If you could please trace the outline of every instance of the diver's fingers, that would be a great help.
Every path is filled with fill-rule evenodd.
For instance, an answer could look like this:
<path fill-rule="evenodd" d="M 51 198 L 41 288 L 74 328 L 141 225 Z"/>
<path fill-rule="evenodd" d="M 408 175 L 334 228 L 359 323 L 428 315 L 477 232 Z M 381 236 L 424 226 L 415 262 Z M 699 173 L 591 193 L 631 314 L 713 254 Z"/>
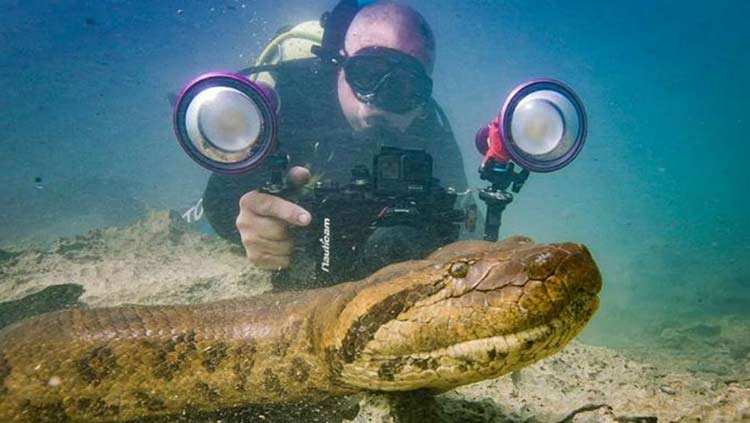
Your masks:
<path fill-rule="evenodd" d="M 289 255 L 281 256 L 274 255 L 252 249 L 248 249 L 246 252 L 248 259 L 259 268 L 269 270 L 280 270 L 289 267 L 291 258 Z"/>
<path fill-rule="evenodd" d="M 289 266 L 293 249 L 293 239 L 289 230 L 289 224 L 283 220 L 273 217 L 259 215 L 253 212 L 250 205 L 244 203 L 237 218 L 236 223 L 247 258 L 257 266 L 264 269 L 281 269 Z M 249 196 L 247 201 L 252 202 L 254 196 Z M 264 201 L 262 195 L 259 201 Z"/>
<path fill-rule="evenodd" d="M 270 241 L 285 241 L 290 239 L 289 225 L 285 222 L 275 218 L 260 216 L 250 212 L 244 214 L 241 212 L 236 222 L 236 226 L 243 240 L 248 237 L 251 241 L 261 238 Z"/>
<path fill-rule="evenodd" d="M 295 166 L 290 169 L 287 174 L 287 180 L 292 184 L 296 186 L 301 186 L 307 183 L 311 178 L 311 173 L 307 168 L 299 166 Z"/>
<path fill-rule="evenodd" d="M 240 200 L 240 213 L 237 219 L 239 223 L 241 218 L 245 217 L 242 213 L 279 219 L 289 224 L 299 226 L 306 226 L 311 221 L 311 216 L 308 211 L 294 203 L 273 195 L 252 191 L 242 196 Z"/>
<path fill-rule="evenodd" d="M 248 255 L 252 252 L 256 255 L 263 254 L 277 256 L 291 256 L 293 252 L 294 244 L 291 238 L 281 241 L 275 241 L 266 239 L 251 233 L 241 239 Z"/>

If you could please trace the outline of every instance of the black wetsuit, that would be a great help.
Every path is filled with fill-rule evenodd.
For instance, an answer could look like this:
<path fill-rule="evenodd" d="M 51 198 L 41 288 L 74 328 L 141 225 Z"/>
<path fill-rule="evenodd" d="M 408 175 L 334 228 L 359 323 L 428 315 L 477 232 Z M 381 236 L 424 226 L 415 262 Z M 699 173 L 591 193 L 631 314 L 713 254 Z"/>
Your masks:
<path fill-rule="evenodd" d="M 276 82 L 275 88 L 280 100 L 280 118 L 279 143 L 281 150 L 289 156 L 289 166 L 307 166 L 314 176 L 344 184 L 350 181 L 352 168 L 359 164 L 371 168 L 374 155 L 378 152 L 381 145 L 390 145 L 405 148 L 422 148 L 433 156 L 434 176 L 439 178 L 442 186 L 463 189 L 467 186 L 461 154 L 448 124 L 438 106 L 433 101 L 424 107 L 425 113 L 417 118 L 404 133 L 391 132 L 383 133 L 356 133 L 351 129 L 340 108 L 337 96 L 337 67 L 325 64 L 317 58 L 286 62 L 273 72 Z M 239 210 L 238 202 L 242 195 L 263 186 L 270 178 L 269 160 L 250 172 L 239 175 L 211 175 L 204 194 L 203 204 L 206 216 L 214 230 L 224 238 L 240 244 L 240 238 L 235 223 Z M 427 243 L 425 248 L 431 248 L 435 246 Z"/>

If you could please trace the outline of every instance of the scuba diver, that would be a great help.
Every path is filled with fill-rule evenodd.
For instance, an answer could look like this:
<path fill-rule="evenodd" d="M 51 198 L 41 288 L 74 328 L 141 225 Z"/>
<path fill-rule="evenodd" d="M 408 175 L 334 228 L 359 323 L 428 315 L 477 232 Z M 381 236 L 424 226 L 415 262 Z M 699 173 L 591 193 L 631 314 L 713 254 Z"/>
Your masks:
<path fill-rule="evenodd" d="M 360 8 L 356 1 L 343 0 L 318 23 L 305 23 L 277 36 L 255 66 L 239 73 L 273 86 L 280 104 L 278 138 L 289 160 L 288 183 L 298 186 L 323 178 L 342 183 L 350 181 L 352 165 L 372 163 L 372 158 L 383 145 L 395 145 L 401 148 L 423 149 L 435 158 L 434 174 L 444 186 L 462 190 L 467 186 L 462 157 L 445 114 L 432 97 L 432 72 L 435 60 L 435 41 L 433 33 L 424 18 L 410 7 L 389 1 L 377 2 Z M 243 245 L 248 259 L 260 268 L 277 270 L 289 268 L 295 247 L 296 228 L 308 225 L 312 218 L 310 211 L 296 203 L 259 190 L 271 177 L 271 165 L 266 161 L 251 172 L 231 175 L 214 173 L 210 176 L 203 198 L 203 211 L 217 235 Z M 382 227 L 373 234 L 379 253 L 372 270 L 391 262 L 422 257 L 441 245 L 440 240 L 406 226 Z M 287 276 L 291 281 L 304 279 L 310 270 L 301 265 L 296 276 Z M 284 41 L 302 41 L 301 46 Z M 286 282 L 293 287 L 296 282 Z"/>

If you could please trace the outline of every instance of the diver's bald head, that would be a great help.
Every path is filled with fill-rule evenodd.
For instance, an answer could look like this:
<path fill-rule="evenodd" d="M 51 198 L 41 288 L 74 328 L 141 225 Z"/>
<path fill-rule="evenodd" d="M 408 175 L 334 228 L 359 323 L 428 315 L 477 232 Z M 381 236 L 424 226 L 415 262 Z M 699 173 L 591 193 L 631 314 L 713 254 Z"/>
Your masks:
<path fill-rule="evenodd" d="M 433 33 L 423 16 L 410 7 L 388 1 L 374 3 L 365 7 L 356 14 L 347 31 L 345 41 L 345 49 L 348 55 L 366 47 L 377 46 L 393 48 L 409 54 L 420 60 L 428 73 L 432 72 L 435 59 L 435 42 Z"/>

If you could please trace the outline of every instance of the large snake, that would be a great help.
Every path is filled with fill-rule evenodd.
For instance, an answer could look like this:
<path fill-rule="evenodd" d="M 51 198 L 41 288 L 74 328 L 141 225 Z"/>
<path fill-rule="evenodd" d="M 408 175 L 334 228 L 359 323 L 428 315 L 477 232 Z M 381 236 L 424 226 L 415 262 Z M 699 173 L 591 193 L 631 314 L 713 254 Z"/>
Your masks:
<path fill-rule="evenodd" d="M 597 308 L 601 276 L 587 248 L 576 243 L 538 245 L 520 236 L 498 243 L 464 241 L 441 248 L 425 259 L 390 265 L 364 280 L 309 291 L 272 293 L 250 298 L 195 305 L 161 306 L 131 306 L 55 312 L 20 322 L 0 331 L 0 422 L 122 422 L 194 412 L 213 411 L 256 404 L 309 400 L 368 391 L 445 390 L 511 372 L 557 352 L 581 331 Z"/>

